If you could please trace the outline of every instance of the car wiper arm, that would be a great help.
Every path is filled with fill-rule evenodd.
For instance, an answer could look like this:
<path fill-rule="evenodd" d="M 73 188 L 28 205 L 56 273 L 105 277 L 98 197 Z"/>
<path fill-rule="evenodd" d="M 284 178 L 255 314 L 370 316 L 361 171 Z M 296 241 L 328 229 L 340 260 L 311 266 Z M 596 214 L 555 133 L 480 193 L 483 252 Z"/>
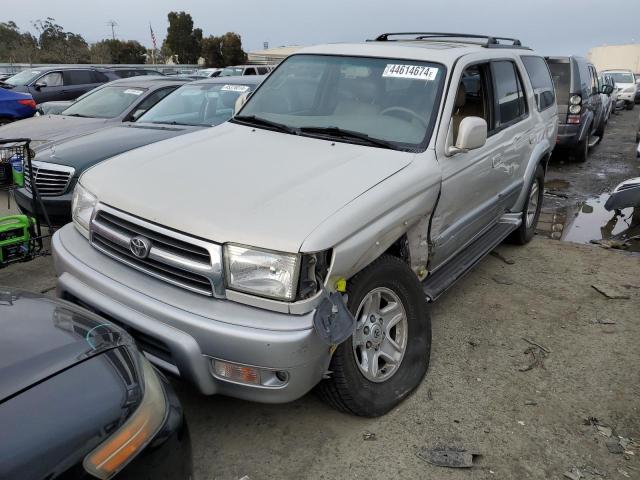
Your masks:
<path fill-rule="evenodd" d="M 392 149 L 397 149 L 396 145 L 391 142 L 385 140 L 372 137 L 364 133 L 340 128 L 333 126 L 328 127 L 300 127 L 299 130 L 301 134 L 307 133 L 314 134 L 318 134 L 347 139 L 354 139 L 363 141 L 371 145 L 383 148 Z"/>
<path fill-rule="evenodd" d="M 232 118 L 232 121 L 237 121 L 244 124 L 261 125 L 274 128 L 280 131 L 295 135 L 299 133 L 298 129 L 287 125 L 269 120 L 262 117 L 258 117 L 254 115 L 240 115 Z"/>
<path fill-rule="evenodd" d="M 74 113 L 70 114 L 65 114 L 64 116 L 78 117 L 81 118 L 91 118 L 87 116 L 77 113 Z"/>

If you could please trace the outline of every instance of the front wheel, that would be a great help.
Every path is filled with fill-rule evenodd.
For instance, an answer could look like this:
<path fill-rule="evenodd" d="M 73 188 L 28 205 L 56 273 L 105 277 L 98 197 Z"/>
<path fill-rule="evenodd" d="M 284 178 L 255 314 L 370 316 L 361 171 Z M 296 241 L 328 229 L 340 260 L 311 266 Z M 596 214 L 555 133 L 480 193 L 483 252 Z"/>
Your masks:
<path fill-rule="evenodd" d="M 431 326 L 428 305 L 421 285 L 416 276 L 402 260 L 389 255 L 384 255 L 348 281 L 348 306 L 356 319 L 356 330 L 351 338 L 339 345 L 334 354 L 330 366 L 331 376 L 319 385 L 318 390 L 324 400 L 338 410 L 361 416 L 376 417 L 386 413 L 398 404 L 417 387 L 425 375 L 429 364 L 431 340 Z"/>
<path fill-rule="evenodd" d="M 628 102 L 627 101 L 626 108 L 628 110 L 633 110 L 635 107 L 635 102 L 630 102 L 632 101 Z"/>
<path fill-rule="evenodd" d="M 537 224 L 541 211 L 544 195 L 544 170 L 542 165 L 538 165 L 532 182 L 529 188 L 527 198 L 522 215 L 522 224 L 511 234 L 510 239 L 515 244 L 523 245 L 527 243 L 533 238 Z"/>

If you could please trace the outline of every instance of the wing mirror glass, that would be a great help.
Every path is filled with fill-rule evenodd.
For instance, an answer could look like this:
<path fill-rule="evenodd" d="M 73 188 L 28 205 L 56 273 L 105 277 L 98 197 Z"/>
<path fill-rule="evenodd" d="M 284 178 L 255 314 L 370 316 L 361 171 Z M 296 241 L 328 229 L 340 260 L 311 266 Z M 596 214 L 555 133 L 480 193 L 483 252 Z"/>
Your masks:
<path fill-rule="evenodd" d="M 601 89 L 601 93 L 608 95 L 610 95 L 612 92 L 613 94 L 613 87 L 610 85 L 602 85 Z"/>
<path fill-rule="evenodd" d="M 488 129 L 487 123 L 483 118 L 470 116 L 463 119 L 459 125 L 457 137 L 455 146 L 450 146 L 447 150 L 447 155 L 453 155 L 459 153 L 465 153 L 471 150 L 478 149 L 485 145 L 487 139 Z"/>

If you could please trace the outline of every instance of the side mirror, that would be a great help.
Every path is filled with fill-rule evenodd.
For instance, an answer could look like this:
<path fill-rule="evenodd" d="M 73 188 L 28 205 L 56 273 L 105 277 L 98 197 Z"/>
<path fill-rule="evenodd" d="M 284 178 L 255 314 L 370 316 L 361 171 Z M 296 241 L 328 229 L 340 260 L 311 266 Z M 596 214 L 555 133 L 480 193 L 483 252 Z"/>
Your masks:
<path fill-rule="evenodd" d="M 248 100 L 251 94 L 251 92 L 246 92 L 238 97 L 235 102 L 234 111 L 234 115 L 243 107 Z"/>
<path fill-rule="evenodd" d="M 40 90 L 42 88 L 47 87 L 47 84 L 44 82 L 38 82 L 34 84 L 34 86 L 36 90 Z"/>
<path fill-rule="evenodd" d="M 455 146 L 448 147 L 447 152 L 448 155 L 454 155 L 458 153 L 465 153 L 471 150 L 478 149 L 485 145 L 487 139 L 488 129 L 486 121 L 481 117 L 467 117 L 462 120 L 458 129 L 457 137 Z"/>
<path fill-rule="evenodd" d="M 601 86 L 601 93 L 608 95 L 612 94 L 613 92 L 613 87 L 610 85 L 606 85 L 606 84 Z"/>

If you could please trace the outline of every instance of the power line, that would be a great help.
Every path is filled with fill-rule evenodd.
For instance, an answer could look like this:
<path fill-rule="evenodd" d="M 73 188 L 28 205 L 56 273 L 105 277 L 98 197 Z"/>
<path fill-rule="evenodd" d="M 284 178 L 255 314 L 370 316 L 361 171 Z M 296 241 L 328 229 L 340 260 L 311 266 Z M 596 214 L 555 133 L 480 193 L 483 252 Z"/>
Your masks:
<path fill-rule="evenodd" d="M 106 25 L 111 27 L 112 33 L 112 39 L 115 40 L 115 27 L 120 25 L 114 20 L 109 20 L 106 24 Z"/>

